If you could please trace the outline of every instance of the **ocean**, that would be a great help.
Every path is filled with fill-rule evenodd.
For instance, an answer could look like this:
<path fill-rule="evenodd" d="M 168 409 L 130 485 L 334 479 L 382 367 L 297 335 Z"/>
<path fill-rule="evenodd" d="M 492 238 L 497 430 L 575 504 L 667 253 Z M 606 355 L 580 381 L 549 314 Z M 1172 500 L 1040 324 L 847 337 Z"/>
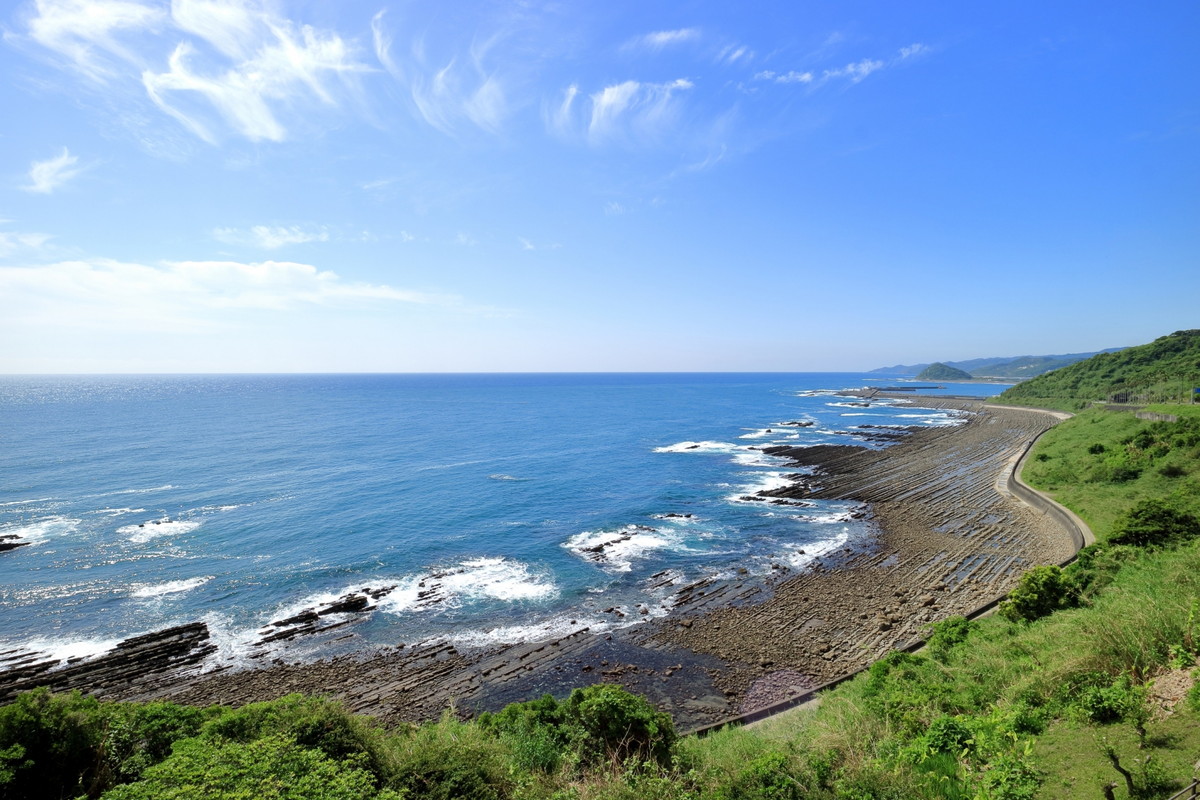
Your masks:
<path fill-rule="evenodd" d="M 0 656 L 32 652 L 65 660 L 99 654 L 127 637 L 197 620 L 206 621 L 219 648 L 209 663 L 239 665 L 267 655 L 301 661 L 346 650 L 445 640 L 464 647 L 548 638 L 587 625 L 598 631 L 668 614 L 671 581 L 760 579 L 781 564 L 794 570 L 869 533 L 848 502 L 782 506 L 744 498 L 785 482 L 793 470 L 758 450 L 767 445 L 862 444 L 863 426 L 955 425 L 956 413 L 915 407 L 904 401 L 876 401 L 865 407 L 833 393 L 841 388 L 892 385 L 896 379 L 857 374 L 636 374 L 143 376 L 0 377 L 0 541 L 29 543 L 0 554 Z M 271 623 L 367 589 L 373 593 L 369 609 L 325 616 L 346 623 L 333 633 L 261 645 L 262 633 Z M 945 393 L 992 396 L 1003 386 L 951 383 Z"/>

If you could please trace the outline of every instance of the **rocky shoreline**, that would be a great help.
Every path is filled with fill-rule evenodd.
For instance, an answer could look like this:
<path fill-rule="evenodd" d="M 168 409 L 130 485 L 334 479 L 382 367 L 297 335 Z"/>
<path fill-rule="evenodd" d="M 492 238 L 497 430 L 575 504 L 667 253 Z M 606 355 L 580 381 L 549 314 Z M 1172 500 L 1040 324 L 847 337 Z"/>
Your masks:
<path fill-rule="evenodd" d="M 692 729 L 763 707 L 860 668 L 886 652 L 919 638 L 929 622 L 974 610 L 1004 593 L 1024 570 L 1036 564 L 1061 562 L 1075 551 L 1070 537 L 1055 520 L 997 490 L 997 479 L 1030 442 L 1057 421 L 1049 415 L 1030 410 L 987 407 L 976 401 L 911 397 L 920 406 L 968 411 L 966 422 L 958 427 L 862 430 L 862 435 L 891 445 L 880 450 L 851 445 L 765 449 L 804 470 L 787 487 L 758 493 L 752 500 L 800 506 L 817 499 L 859 502 L 854 514 L 869 519 L 872 534 L 796 573 L 781 566 L 773 578 L 740 582 L 700 581 L 673 589 L 671 614 L 664 618 L 599 635 L 582 628 L 555 639 L 470 652 L 442 643 L 420 647 L 397 646 L 297 665 L 275 660 L 257 669 L 198 671 L 213 647 L 203 622 L 128 640 L 102 657 L 61 667 L 0 653 L 0 702 L 33 685 L 80 690 L 108 698 L 237 705 L 298 692 L 336 696 L 351 709 L 395 723 L 436 718 L 451 704 L 464 716 L 602 681 L 620 683 L 670 712 L 681 729 Z M 262 631 L 260 645 L 346 626 L 394 587 L 377 587 L 274 623 Z M 427 587 L 433 603 L 438 588 Z"/>

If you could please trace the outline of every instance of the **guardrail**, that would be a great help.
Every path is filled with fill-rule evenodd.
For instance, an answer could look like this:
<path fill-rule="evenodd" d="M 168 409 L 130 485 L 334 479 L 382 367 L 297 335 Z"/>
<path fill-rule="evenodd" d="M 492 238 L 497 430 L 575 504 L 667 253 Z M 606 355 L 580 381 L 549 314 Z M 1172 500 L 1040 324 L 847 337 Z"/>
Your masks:
<path fill-rule="evenodd" d="M 1019 457 L 1013 461 L 1005 478 L 1006 484 L 1011 494 L 1031 507 L 1056 519 L 1072 538 L 1075 554 L 1059 563 L 1060 568 L 1074 561 L 1080 549 L 1095 541 L 1086 525 L 1074 514 L 1020 480 L 1019 474 L 1031 451 L 1044 432 L 1028 444 Z M 684 735 L 705 736 L 724 728 L 744 725 L 762 720 L 812 701 L 822 692 L 830 690 L 868 670 L 869 664 L 819 686 L 760 709 L 687 731 Z M 994 610 L 1008 595 L 1002 595 L 964 615 L 968 619 L 975 619 Z M 925 646 L 927 640 L 919 639 L 893 649 L 913 653 Z M 1193 793 L 1192 798 L 1200 797 Z"/>
<path fill-rule="evenodd" d="M 1168 800 L 1194 800 L 1200 796 L 1200 779 L 1193 779 L 1190 785 L 1179 792 L 1171 796 Z"/>

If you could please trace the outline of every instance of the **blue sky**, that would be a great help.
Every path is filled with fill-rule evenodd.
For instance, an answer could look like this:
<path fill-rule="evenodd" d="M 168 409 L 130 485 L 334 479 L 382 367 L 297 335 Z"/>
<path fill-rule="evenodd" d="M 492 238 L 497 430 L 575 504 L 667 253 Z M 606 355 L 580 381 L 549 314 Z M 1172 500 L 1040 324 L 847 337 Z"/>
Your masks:
<path fill-rule="evenodd" d="M 670 2 L 258 2 L 251 0 L 38 0 L 3 5 L 0 69 L 0 372 L 99 372 L 857 370 L 901 362 L 1099 350 L 1200 326 L 1200 7 L 1193 3 Z"/>

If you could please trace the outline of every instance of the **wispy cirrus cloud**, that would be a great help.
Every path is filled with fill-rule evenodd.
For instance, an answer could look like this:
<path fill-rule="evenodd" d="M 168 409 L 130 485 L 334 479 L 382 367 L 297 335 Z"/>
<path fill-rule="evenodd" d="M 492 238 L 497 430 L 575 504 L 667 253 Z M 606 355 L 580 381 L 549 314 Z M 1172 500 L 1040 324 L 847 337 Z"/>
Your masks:
<path fill-rule="evenodd" d="M 21 188 L 28 192 L 43 194 L 51 194 L 79 174 L 83 169 L 78 166 L 78 157 L 71 155 L 68 148 L 64 147 L 61 154 L 49 159 L 33 162 L 29 171 L 29 183 Z"/>
<path fill-rule="evenodd" d="M 681 78 L 667 83 L 648 83 L 629 81 L 606 87 L 590 96 L 592 104 L 590 120 L 588 126 L 588 137 L 593 143 L 617 138 L 635 138 L 642 141 L 656 139 L 675 122 L 678 94 L 693 88 L 694 84 L 689 80 Z"/>
<path fill-rule="evenodd" d="M 251 50 L 250 55 L 230 61 L 204 55 L 189 41 L 178 43 L 168 59 L 168 68 L 165 72 L 144 71 L 141 78 L 147 93 L 156 105 L 205 141 L 216 142 L 219 122 L 251 141 L 282 141 L 288 134 L 281 115 L 299 106 L 339 107 L 341 96 L 354 92 L 350 84 L 370 67 L 358 60 L 354 47 L 336 34 L 262 14 L 256 18 L 259 34 L 251 46 L 242 43 L 247 37 L 243 31 L 229 31 L 209 16 L 210 27 L 199 30 L 224 53 Z M 231 15 L 226 22 L 232 23 L 240 15 Z M 199 28 L 194 21 L 189 23 L 194 31 Z"/>
<path fill-rule="evenodd" d="M 475 40 L 461 53 L 439 59 L 430 53 L 430 47 L 423 38 L 417 38 L 407 52 L 397 53 L 391 28 L 387 23 L 384 11 L 379 11 L 371 22 L 376 57 L 390 75 L 405 89 L 415 115 L 429 125 L 445 133 L 456 133 L 465 122 L 490 133 L 498 132 L 510 113 L 509 82 L 500 69 L 489 66 L 489 55 L 501 38 L 499 34 Z"/>
<path fill-rule="evenodd" d="M 0 258 L 6 258 L 16 254 L 39 253 L 52 237 L 46 234 L 6 231 L 0 231 Z"/>
<path fill-rule="evenodd" d="M 745 45 L 740 45 L 734 44 L 725 46 L 717 53 L 716 60 L 720 63 L 731 65 L 741 62 L 747 62 L 751 60 L 755 57 L 754 51 Z"/>
<path fill-rule="evenodd" d="M 923 43 L 916 43 L 898 49 L 896 56 L 888 60 L 876 58 L 865 58 L 840 66 L 818 70 L 812 69 L 801 71 L 795 69 L 782 72 L 768 69 L 757 72 L 754 76 L 754 81 L 769 82 L 779 84 L 803 84 L 815 87 L 836 81 L 846 81 L 853 84 L 859 83 L 875 73 L 909 60 L 927 55 L 933 49 Z"/>
<path fill-rule="evenodd" d="M 678 118 L 679 95 L 695 86 L 689 79 L 681 78 L 669 82 L 655 83 L 630 80 L 608 86 L 585 96 L 577 85 L 567 86 L 558 102 L 544 109 L 543 117 L 548 129 L 564 138 L 582 137 L 594 145 L 617 142 L 634 145 L 655 143 L 671 130 Z"/>
<path fill-rule="evenodd" d="M 698 40 L 701 35 L 700 29 L 691 27 L 678 29 L 653 32 L 638 36 L 626 42 L 624 49 L 642 49 L 656 52 L 668 47 Z"/>
<path fill-rule="evenodd" d="M 246 229 L 225 227 L 213 229 L 212 234 L 217 240 L 228 244 L 247 245 L 271 250 L 290 245 L 331 241 L 329 230 L 323 227 L 283 226 L 256 225 Z"/>
<path fill-rule="evenodd" d="M 160 30 L 167 22 L 169 16 L 163 8 L 129 0 L 35 0 L 33 13 L 26 19 L 29 37 L 38 44 L 62 58 L 67 64 L 93 81 L 105 82 L 132 66 L 139 66 L 144 62 L 137 46 L 127 40 L 133 35 Z"/>
<path fill-rule="evenodd" d="M 167 6 L 130 0 L 37 0 L 26 20 L 26 40 L 37 44 L 94 84 L 119 85 L 127 92 L 134 89 L 204 142 L 215 143 L 230 133 L 254 141 L 283 141 L 294 123 L 311 119 L 313 110 L 339 108 L 358 95 L 357 77 L 374 69 L 361 61 L 355 45 L 335 32 L 295 22 L 280 15 L 270 0 L 174 0 Z"/>
<path fill-rule="evenodd" d="M 176 261 L 151 265 L 106 259 L 64 261 L 37 267 L 0 267 L 0 311 L 9 321 L 34 326 L 54 325 L 141 330 L 199 330 L 226 325 L 221 313 L 233 310 L 284 312 L 307 306 L 353 308 L 382 304 L 462 306 L 461 297 L 400 289 L 389 285 L 346 281 L 333 272 L 298 262 Z"/>

